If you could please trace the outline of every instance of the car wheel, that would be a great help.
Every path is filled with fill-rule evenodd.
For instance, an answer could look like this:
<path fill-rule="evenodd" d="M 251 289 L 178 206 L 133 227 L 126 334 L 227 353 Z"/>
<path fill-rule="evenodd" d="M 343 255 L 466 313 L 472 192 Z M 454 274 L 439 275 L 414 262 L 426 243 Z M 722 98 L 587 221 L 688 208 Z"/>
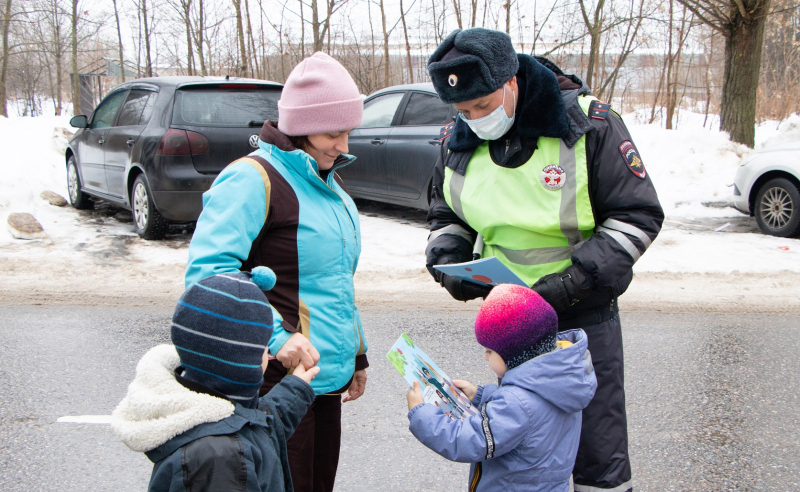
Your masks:
<path fill-rule="evenodd" d="M 754 207 L 754 214 L 758 225 L 765 234 L 781 237 L 796 237 L 800 231 L 800 191 L 792 182 L 785 178 L 774 178 L 765 183 L 758 191 Z"/>
<path fill-rule="evenodd" d="M 92 209 L 94 206 L 94 202 L 90 200 L 89 196 L 81 191 L 81 183 L 77 168 L 76 161 L 74 156 L 70 156 L 67 165 L 68 196 L 72 206 L 77 209 Z"/>
<path fill-rule="evenodd" d="M 163 218 L 157 210 L 153 201 L 151 192 L 143 174 L 140 174 L 136 179 L 132 188 L 131 201 L 134 224 L 137 234 L 144 239 L 149 240 L 154 240 L 163 239 L 167 232 L 169 223 L 167 219 Z"/>

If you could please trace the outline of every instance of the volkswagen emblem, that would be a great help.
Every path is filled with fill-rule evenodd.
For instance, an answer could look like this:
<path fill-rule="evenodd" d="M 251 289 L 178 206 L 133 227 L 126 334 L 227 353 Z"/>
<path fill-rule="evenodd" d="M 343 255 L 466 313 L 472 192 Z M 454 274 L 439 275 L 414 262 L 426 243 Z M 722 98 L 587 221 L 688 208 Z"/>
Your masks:
<path fill-rule="evenodd" d="M 258 148 L 258 144 L 259 136 L 254 134 L 249 137 L 249 142 L 250 146 L 254 148 Z"/>

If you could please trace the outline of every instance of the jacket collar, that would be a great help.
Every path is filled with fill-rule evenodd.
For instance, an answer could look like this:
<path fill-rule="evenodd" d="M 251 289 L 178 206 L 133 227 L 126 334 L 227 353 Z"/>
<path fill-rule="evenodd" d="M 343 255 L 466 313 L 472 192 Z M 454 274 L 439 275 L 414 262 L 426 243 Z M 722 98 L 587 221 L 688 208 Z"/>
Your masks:
<path fill-rule="evenodd" d="M 585 125 L 576 124 L 570 120 L 581 115 L 574 114 L 573 105 L 577 106 L 577 95 L 591 92 L 589 88 L 575 75 L 566 76 L 555 64 L 544 58 L 535 58 L 528 55 L 518 54 L 520 66 L 517 76 L 519 91 L 519 100 L 517 104 L 515 123 L 509 133 L 516 132 L 524 143 L 532 145 L 540 137 L 552 137 L 575 141 L 589 130 Z M 453 152 L 465 151 L 474 149 L 484 142 L 469 127 L 461 118 L 457 118 L 452 135 L 448 142 L 448 148 Z M 563 76 L 581 88 L 562 92 L 559 81 Z M 590 124 L 584 114 L 582 120 Z"/>
<path fill-rule="evenodd" d="M 259 137 L 259 146 L 271 154 L 277 150 L 284 155 L 283 161 L 293 167 L 299 172 L 308 174 L 310 179 L 322 178 L 322 174 L 326 174 L 324 181 L 328 182 L 331 180 L 325 178 L 332 176 L 333 172 L 354 162 L 357 158 L 349 154 L 340 154 L 335 161 L 331 169 L 326 173 L 320 173 L 317 162 L 307 153 L 293 146 L 288 137 L 277 128 L 277 122 L 267 120 L 262 127 Z"/>
<path fill-rule="evenodd" d="M 240 405 L 235 405 L 230 401 L 207 394 L 193 391 L 179 383 L 175 377 L 175 371 L 180 364 L 178 353 L 173 345 L 160 345 L 147 352 L 138 363 L 134 380 L 129 386 L 127 394 L 112 414 L 112 426 L 118 438 L 134 451 L 143 452 L 149 451 L 165 443 L 174 437 L 204 423 L 216 422 L 231 416 Z"/>
<path fill-rule="evenodd" d="M 268 428 L 273 417 L 260 410 L 246 408 L 236 403 L 235 409 L 232 415 L 216 422 L 211 422 L 198 425 L 178 435 L 159 446 L 145 453 L 150 460 L 155 463 L 165 458 L 181 447 L 200 438 L 213 435 L 229 435 L 237 432 L 247 425 L 251 425 Z"/>

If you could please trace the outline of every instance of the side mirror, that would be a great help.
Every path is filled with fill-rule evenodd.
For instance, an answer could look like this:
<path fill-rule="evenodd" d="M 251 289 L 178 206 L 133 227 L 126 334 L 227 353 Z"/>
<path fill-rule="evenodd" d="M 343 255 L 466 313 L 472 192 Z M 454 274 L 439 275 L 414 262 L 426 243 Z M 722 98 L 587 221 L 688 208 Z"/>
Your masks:
<path fill-rule="evenodd" d="M 79 128 L 88 128 L 88 119 L 86 115 L 78 115 L 71 118 L 69 123 L 72 127 Z"/>

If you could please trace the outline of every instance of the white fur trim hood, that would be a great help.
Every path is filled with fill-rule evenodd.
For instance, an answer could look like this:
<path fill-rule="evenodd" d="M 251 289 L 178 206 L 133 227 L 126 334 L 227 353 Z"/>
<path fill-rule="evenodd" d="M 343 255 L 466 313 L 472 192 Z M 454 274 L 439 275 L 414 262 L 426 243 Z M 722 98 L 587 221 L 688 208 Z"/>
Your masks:
<path fill-rule="evenodd" d="M 178 353 L 173 345 L 160 345 L 151 349 L 145 354 L 137 365 L 135 378 L 128 388 L 128 393 L 112 413 L 111 425 L 117 437 L 132 450 L 139 452 L 147 452 L 165 443 L 174 437 L 202 423 L 215 422 L 234 414 L 235 405 L 229 401 L 209 395 L 193 392 L 182 385 L 175 379 L 174 371 L 180 364 Z"/>

